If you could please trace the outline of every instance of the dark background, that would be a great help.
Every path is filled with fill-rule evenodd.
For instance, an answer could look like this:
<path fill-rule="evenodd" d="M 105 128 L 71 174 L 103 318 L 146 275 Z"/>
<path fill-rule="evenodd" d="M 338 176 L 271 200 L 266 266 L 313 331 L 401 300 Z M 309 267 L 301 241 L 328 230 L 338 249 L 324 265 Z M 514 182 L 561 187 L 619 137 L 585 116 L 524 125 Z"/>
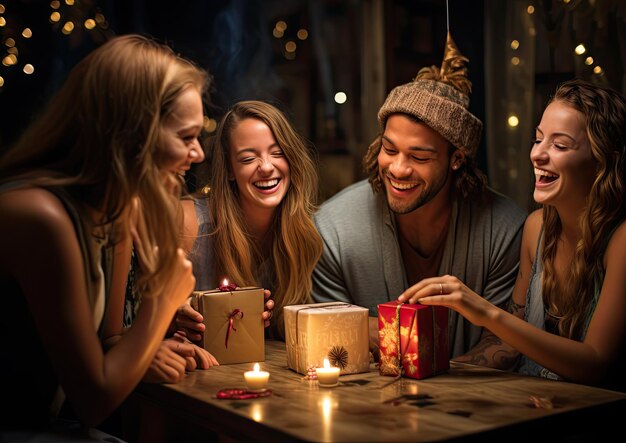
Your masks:
<path fill-rule="evenodd" d="M 207 115 L 216 121 L 229 105 L 240 99 L 263 99 L 276 104 L 288 114 L 299 131 L 312 142 L 320 156 L 322 179 L 322 197 L 326 198 L 344 186 L 363 177 L 360 162 L 375 129 L 363 117 L 362 107 L 370 91 L 362 84 L 363 54 L 375 43 L 370 22 L 363 20 L 365 9 L 373 4 L 380 4 L 379 20 L 384 34 L 383 86 L 386 93 L 395 86 L 410 81 L 421 67 L 441 64 L 447 26 L 445 0 L 342 0 L 219 0 L 215 1 L 113 0 L 54 1 L 0 0 L 1 57 L 18 52 L 15 65 L 0 64 L 0 154 L 14 141 L 63 82 L 69 71 L 84 55 L 115 34 L 138 33 L 155 37 L 208 70 L 214 78 Z M 536 19 L 546 30 L 536 45 L 550 47 L 550 65 L 536 73 L 533 86 L 542 98 L 547 97 L 557 83 L 576 74 L 573 63 L 561 61 L 555 54 L 559 47 L 570 44 L 554 37 L 562 22 L 574 23 L 571 40 L 581 27 L 575 23 L 609 23 L 604 28 L 606 38 L 595 50 L 609 68 L 602 80 L 617 89 L 622 87 L 624 51 L 619 27 L 624 23 L 624 3 L 607 0 L 542 0 L 528 1 L 506 0 L 511 5 L 536 5 Z M 503 20 L 491 12 L 493 0 L 450 0 L 450 29 L 459 49 L 470 60 L 469 73 L 473 87 L 469 110 L 486 123 L 485 64 L 490 61 L 486 59 L 485 20 Z M 489 174 L 484 136 L 478 152 L 478 165 Z M 349 102 L 339 105 L 332 98 L 337 90 L 347 92 Z M 280 19 L 288 25 L 280 39 L 272 34 Z M 297 51 L 288 55 L 284 46 L 289 39 L 297 44 Z M 76 23 L 73 31 L 67 35 L 61 30 L 67 20 Z M 85 20 L 99 17 L 97 26 L 90 30 L 84 27 Z M 308 38 L 300 41 L 295 34 L 300 29 L 307 29 Z M 27 62 L 34 66 L 34 72 L 28 76 L 22 69 Z M 56 23 L 49 18 L 55 10 L 63 17 Z M 21 34 L 24 27 L 32 30 L 32 37 L 24 38 Z M 13 48 L 6 42 L 10 37 L 15 41 Z"/>

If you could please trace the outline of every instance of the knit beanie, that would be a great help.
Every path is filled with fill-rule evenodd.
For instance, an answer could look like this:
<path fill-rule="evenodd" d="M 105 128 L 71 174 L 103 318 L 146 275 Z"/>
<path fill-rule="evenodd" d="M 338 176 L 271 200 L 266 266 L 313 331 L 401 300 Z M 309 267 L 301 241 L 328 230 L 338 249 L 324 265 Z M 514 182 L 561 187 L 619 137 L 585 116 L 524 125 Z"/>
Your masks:
<path fill-rule="evenodd" d="M 382 131 L 389 116 L 394 113 L 404 113 L 415 117 L 434 129 L 469 157 L 474 158 L 480 141 L 482 126 L 482 122 L 468 111 L 471 83 L 467 77 L 467 69 L 464 65 L 470 61 L 461 54 L 448 31 L 444 57 L 441 68 L 434 66 L 422 68 L 412 82 L 394 88 L 387 97 L 378 114 L 379 123 Z"/>

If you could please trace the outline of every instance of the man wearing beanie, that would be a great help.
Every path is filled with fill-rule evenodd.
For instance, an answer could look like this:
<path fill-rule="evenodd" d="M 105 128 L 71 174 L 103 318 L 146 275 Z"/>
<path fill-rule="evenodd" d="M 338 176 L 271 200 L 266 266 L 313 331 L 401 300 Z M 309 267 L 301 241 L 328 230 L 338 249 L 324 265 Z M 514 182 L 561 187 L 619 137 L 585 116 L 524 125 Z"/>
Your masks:
<path fill-rule="evenodd" d="M 377 305 L 397 298 L 406 289 L 424 278 L 447 274 L 455 276 L 495 305 L 504 306 L 510 298 L 518 270 L 521 232 L 526 215 L 512 201 L 485 186 L 485 176 L 476 168 L 475 158 L 483 123 L 468 111 L 471 84 L 467 77 L 466 58 L 462 56 L 449 35 L 442 67 L 422 68 L 415 80 L 392 90 L 378 113 L 381 133 L 370 146 L 363 162 L 370 179 L 353 184 L 323 204 L 316 216 L 316 224 L 324 242 L 323 254 L 313 274 L 313 296 L 316 302 L 345 301 L 369 308 L 371 317 L 377 317 Z M 449 328 L 450 357 L 464 354 L 479 342 L 483 331 L 450 309 Z M 376 318 L 370 318 L 370 338 L 377 342 Z"/>

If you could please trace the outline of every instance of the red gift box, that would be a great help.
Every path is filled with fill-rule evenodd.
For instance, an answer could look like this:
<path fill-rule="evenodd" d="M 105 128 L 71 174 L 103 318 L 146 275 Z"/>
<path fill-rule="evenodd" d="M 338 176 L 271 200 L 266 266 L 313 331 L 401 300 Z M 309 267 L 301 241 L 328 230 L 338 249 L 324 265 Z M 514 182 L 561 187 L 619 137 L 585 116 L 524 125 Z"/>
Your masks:
<path fill-rule="evenodd" d="M 448 334 L 448 308 L 436 306 L 428 306 L 417 304 L 403 304 L 397 301 L 378 304 L 378 323 L 380 343 L 380 361 L 379 370 L 381 375 L 392 376 L 403 376 L 417 379 L 421 379 L 439 373 L 447 371 L 449 367 Z"/>

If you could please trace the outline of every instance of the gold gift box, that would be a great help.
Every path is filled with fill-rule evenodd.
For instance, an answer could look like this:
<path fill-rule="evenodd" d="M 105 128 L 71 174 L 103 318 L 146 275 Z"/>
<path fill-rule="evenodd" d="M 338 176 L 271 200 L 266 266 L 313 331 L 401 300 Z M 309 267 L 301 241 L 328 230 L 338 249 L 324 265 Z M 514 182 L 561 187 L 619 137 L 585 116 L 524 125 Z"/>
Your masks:
<path fill-rule="evenodd" d="M 264 334 L 264 323 L 262 317 L 264 306 L 264 289 L 253 287 L 244 287 L 229 291 L 215 290 L 194 292 L 191 301 L 192 307 L 202 314 L 205 329 L 199 344 L 214 356 L 220 364 L 228 364 L 265 361 Z"/>
<path fill-rule="evenodd" d="M 323 367 L 323 362 L 326 357 L 332 366 L 340 367 L 342 374 L 367 372 L 369 368 L 368 309 L 346 303 L 335 302 L 325 303 L 285 306 L 284 311 L 287 358 L 288 368 L 305 375 L 310 367 Z"/>

